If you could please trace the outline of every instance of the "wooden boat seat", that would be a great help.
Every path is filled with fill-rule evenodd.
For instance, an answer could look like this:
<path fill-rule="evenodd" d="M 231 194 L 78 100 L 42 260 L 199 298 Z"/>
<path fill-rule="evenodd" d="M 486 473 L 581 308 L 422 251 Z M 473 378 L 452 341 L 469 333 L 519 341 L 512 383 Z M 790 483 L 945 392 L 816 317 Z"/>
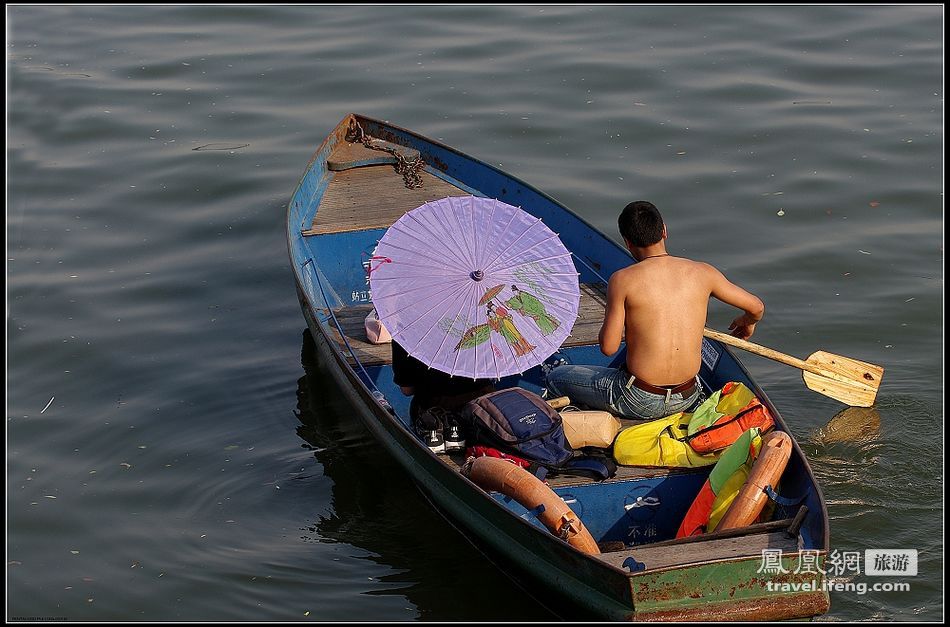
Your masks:
<path fill-rule="evenodd" d="M 687 538 L 688 542 L 676 541 L 658 542 L 655 547 L 648 544 L 617 551 L 601 553 L 596 557 L 614 566 L 626 570 L 623 564 L 630 556 L 645 566 L 646 570 L 650 570 L 673 566 L 681 566 L 692 563 L 753 557 L 761 557 L 763 549 L 780 550 L 783 555 L 794 554 L 799 552 L 797 534 L 791 534 L 784 530 L 773 530 L 736 536 L 718 537 L 714 534 L 700 539 Z"/>
<path fill-rule="evenodd" d="M 618 466 L 616 475 L 603 481 L 597 481 L 593 479 L 580 476 L 556 475 L 550 475 L 545 478 L 546 483 L 553 488 L 585 485 L 593 483 L 609 483 L 667 476 L 677 474 L 694 473 L 696 469 L 686 469 L 647 467 Z M 439 455 L 439 459 L 459 472 L 467 459 L 462 452 Z"/>
<path fill-rule="evenodd" d="M 356 365 L 354 353 L 364 367 L 392 364 L 391 348 L 389 344 L 373 344 L 367 341 L 364 324 L 365 319 L 372 308 L 370 304 L 335 309 L 333 312 L 343 331 L 346 341 L 353 350 L 352 355 L 346 347 L 343 337 L 336 329 L 332 330 L 333 338 L 351 365 Z M 570 336 L 564 343 L 564 347 L 594 345 L 598 343 L 598 336 L 603 320 L 605 305 L 605 284 L 581 284 L 581 295 L 578 316 Z M 321 312 L 324 316 L 330 313 L 324 308 Z"/>
<path fill-rule="evenodd" d="M 392 165 L 396 163 L 396 157 L 388 151 L 393 151 L 399 154 L 404 158 L 411 161 L 420 157 L 419 151 L 414 149 L 405 147 L 378 139 L 372 139 L 371 144 L 383 150 L 374 150 L 361 143 L 342 142 L 327 159 L 327 169 L 331 171 L 341 171 L 353 168 L 375 165 Z"/>

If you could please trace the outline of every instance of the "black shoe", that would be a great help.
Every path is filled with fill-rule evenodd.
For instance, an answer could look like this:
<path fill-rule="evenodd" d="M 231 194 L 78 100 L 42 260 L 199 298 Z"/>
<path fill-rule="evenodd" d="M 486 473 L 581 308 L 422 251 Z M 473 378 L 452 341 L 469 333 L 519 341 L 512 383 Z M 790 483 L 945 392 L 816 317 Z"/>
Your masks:
<path fill-rule="evenodd" d="M 448 432 L 445 438 L 445 450 L 446 452 L 450 451 L 463 450 L 466 444 L 465 440 L 461 434 L 461 431 L 458 425 L 452 425 L 448 428 Z"/>
<path fill-rule="evenodd" d="M 433 430 L 428 432 L 425 438 L 425 442 L 430 450 L 438 454 L 445 453 L 446 449 L 445 443 L 441 431 L 437 430 Z"/>

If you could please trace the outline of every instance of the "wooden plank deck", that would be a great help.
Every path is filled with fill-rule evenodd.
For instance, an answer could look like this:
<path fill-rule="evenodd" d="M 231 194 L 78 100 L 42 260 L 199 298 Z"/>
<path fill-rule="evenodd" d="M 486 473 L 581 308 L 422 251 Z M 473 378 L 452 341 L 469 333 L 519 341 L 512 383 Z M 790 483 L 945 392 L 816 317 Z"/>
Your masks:
<path fill-rule="evenodd" d="M 367 165 L 363 167 L 352 167 L 334 173 L 318 209 L 310 228 L 301 232 L 305 236 L 387 228 L 406 212 L 428 202 L 451 196 L 467 196 L 471 194 L 425 171 L 419 173 L 424 183 L 421 188 L 410 189 L 405 186 L 402 176 L 397 173 L 392 165 Z M 343 168 L 354 159 L 388 157 L 388 153 L 370 150 L 360 146 L 356 148 L 347 144 L 337 149 L 327 160 L 338 168 Z"/>
<path fill-rule="evenodd" d="M 353 350 L 352 355 L 344 343 L 343 338 L 335 328 L 332 329 L 332 335 L 342 353 L 346 355 L 351 365 L 356 365 L 354 354 L 364 366 L 378 366 L 392 363 L 391 348 L 389 344 L 372 344 L 367 341 L 364 324 L 365 318 L 372 308 L 371 304 L 335 309 L 334 314 L 346 337 L 346 341 Z M 563 347 L 592 345 L 597 344 L 605 309 L 605 286 L 601 284 L 581 284 L 581 295 L 578 316 L 570 336 L 564 343 Z M 325 308 L 321 313 L 328 314 Z"/>

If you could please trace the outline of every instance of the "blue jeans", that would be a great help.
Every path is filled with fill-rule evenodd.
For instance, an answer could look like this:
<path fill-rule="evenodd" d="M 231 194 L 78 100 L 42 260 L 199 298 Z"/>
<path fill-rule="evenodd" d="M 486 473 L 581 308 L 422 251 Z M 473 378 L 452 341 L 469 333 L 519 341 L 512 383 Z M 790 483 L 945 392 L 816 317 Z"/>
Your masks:
<path fill-rule="evenodd" d="M 698 378 L 696 387 L 688 397 L 680 393 L 667 396 L 644 391 L 632 384 L 632 377 L 623 369 L 582 365 L 561 365 L 551 370 L 547 376 L 546 386 L 553 396 L 568 396 L 573 404 L 583 405 L 595 410 L 604 410 L 630 419 L 652 419 L 661 418 L 682 411 L 688 411 L 702 397 L 702 387 Z"/>

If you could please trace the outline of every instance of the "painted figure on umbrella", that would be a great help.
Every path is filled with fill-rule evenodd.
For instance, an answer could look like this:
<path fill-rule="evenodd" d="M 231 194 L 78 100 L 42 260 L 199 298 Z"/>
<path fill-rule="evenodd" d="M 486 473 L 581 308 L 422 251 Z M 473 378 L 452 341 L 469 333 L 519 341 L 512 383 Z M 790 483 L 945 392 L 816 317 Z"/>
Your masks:
<path fill-rule="evenodd" d="M 522 356 L 534 350 L 536 347 L 527 342 L 515 325 L 510 314 L 504 306 L 496 306 L 490 300 L 487 304 L 488 312 L 488 324 L 493 330 L 501 334 L 512 347 L 516 356 Z"/>
<path fill-rule="evenodd" d="M 516 285 L 512 285 L 511 288 L 515 295 L 504 304 L 509 308 L 527 317 L 534 319 L 543 335 L 548 335 L 554 332 L 560 324 L 558 320 L 548 314 L 544 305 L 537 297 L 525 291 L 520 290 Z"/>
<path fill-rule="evenodd" d="M 486 305 L 488 324 L 477 325 L 468 329 L 463 335 L 461 341 L 456 345 L 455 350 L 472 348 L 489 340 L 492 331 L 496 332 L 503 336 L 512 349 L 516 356 L 522 356 L 532 351 L 536 348 L 527 341 L 515 325 L 511 315 L 504 306 L 497 305 L 492 301 L 505 288 L 501 284 L 488 290 L 479 301 L 479 305 Z"/>

